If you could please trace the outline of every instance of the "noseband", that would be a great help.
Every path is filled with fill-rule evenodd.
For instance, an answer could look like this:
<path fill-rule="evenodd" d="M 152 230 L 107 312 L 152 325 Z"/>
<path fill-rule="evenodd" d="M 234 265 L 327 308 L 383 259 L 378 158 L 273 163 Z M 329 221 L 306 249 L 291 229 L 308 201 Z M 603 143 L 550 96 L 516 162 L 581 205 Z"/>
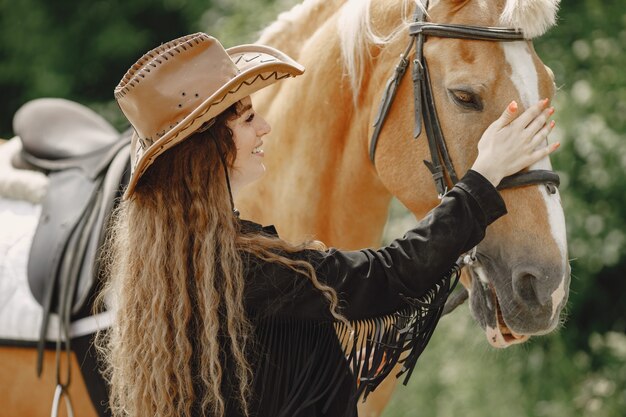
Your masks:
<path fill-rule="evenodd" d="M 432 23 L 425 21 L 425 11 L 428 7 L 428 0 L 423 9 L 417 5 L 409 30 L 410 40 L 386 86 L 374 124 L 374 129 L 369 148 L 370 161 L 375 164 L 375 152 L 379 136 L 409 62 L 409 54 L 415 48 L 412 71 L 414 98 L 414 117 L 415 123 L 413 135 L 416 140 L 422 132 L 422 116 L 426 132 L 431 157 L 431 161 L 423 161 L 431 172 L 440 199 L 447 191 L 446 172 L 453 185 L 459 181 L 449 154 L 437 114 L 427 65 L 423 52 L 423 46 L 426 36 L 474 40 L 507 42 L 525 40 L 522 30 L 507 28 Z M 498 186 L 499 190 L 530 185 L 545 184 L 549 193 L 554 194 L 561 180 L 555 172 L 547 170 L 531 170 L 505 177 Z"/>

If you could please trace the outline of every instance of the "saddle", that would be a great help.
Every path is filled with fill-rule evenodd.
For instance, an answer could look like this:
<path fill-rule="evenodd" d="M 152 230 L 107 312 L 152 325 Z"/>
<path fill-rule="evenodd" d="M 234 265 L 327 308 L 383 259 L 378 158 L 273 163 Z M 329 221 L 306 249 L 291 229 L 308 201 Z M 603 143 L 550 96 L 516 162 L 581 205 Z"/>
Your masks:
<path fill-rule="evenodd" d="M 34 297 L 43 308 L 43 315 L 38 346 L 37 374 L 41 376 L 46 334 L 51 312 L 59 314 L 61 324 L 57 344 L 62 340 L 69 346 L 69 325 L 84 310 L 96 287 L 100 273 L 99 252 L 104 242 L 107 223 L 129 178 L 130 170 L 129 147 L 131 133 L 119 134 L 108 122 L 91 110 L 79 104 L 64 99 L 36 99 L 23 105 L 14 116 L 13 126 L 23 143 L 21 158 L 29 164 L 47 173 L 50 185 L 42 202 L 42 211 L 30 251 L 27 269 L 29 286 Z"/>

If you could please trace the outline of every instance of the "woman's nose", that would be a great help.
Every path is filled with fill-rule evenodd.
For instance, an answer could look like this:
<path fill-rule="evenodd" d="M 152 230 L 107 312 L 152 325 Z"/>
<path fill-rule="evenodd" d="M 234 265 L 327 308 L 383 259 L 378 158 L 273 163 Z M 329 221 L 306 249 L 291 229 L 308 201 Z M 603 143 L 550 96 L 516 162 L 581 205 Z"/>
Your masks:
<path fill-rule="evenodd" d="M 271 127 L 267 121 L 262 117 L 260 117 L 260 123 L 258 132 L 260 136 L 268 134 L 271 132 Z"/>

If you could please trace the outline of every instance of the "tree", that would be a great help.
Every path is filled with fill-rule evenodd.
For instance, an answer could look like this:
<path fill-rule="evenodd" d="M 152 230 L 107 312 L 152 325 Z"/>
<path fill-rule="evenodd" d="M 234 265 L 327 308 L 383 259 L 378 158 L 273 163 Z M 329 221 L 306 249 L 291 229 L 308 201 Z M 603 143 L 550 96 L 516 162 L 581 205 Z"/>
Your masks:
<path fill-rule="evenodd" d="M 0 137 L 9 138 L 12 134 L 11 120 L 16 110 L 27 101 L 39 97 L 62 97 L 91 106 L 121 128 L 125 123 L 113 99 L 113 90 L 126 70 L 145 52 L 159 44 L 189 33 L 202 30 L 216 35 L 225 45 L 254 40 L 256 32 L 277 15 L 277 9 L 286 7 L 284 3 L 268 0 L 253 1 L 199 0 L 104 0 L 89 2 L 82 0 L 24 0 L 16 1 L 0 0 L 0 89 L 2 96 L 0 103 Z"/>

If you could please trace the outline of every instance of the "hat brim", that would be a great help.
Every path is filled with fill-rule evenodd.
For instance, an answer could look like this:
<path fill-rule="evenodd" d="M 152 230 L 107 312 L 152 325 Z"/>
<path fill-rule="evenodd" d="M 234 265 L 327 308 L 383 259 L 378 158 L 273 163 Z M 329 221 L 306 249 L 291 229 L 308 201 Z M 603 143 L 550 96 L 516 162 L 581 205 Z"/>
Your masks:
<path fill-rule="evenodd" d="M 304 67 L 283 53 L 271 47 L 260 45 L 240 45 L 226 50 L 230 57 L 241 72 L 201 103 L 198 107 L 146 149 L 144 153 L 137 157 L 132 168 L 130 181 L 124 195 L 125 200 L 132 194 L 139 179 L 158 156 L 183 141 L 201 127 L 204 123 L 220 114 L 233 104 L 259 90 L 275 83 L 283 79 L 300 75 L 304 72 Z"/>

